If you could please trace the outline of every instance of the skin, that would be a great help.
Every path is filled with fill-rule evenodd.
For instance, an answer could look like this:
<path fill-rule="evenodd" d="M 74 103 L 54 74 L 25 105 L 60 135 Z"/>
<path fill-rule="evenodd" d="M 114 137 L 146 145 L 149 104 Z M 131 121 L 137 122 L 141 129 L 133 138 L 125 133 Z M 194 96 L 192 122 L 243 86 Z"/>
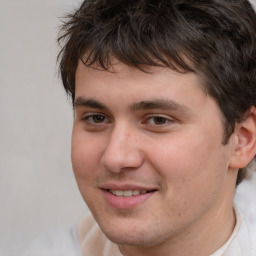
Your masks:
<path fill-rule="evenodd" d="M 109 239 L 120 245 L 121 252 L 125 255 L 173 255 L 177 256 L 190 255 L 204 256 L 213 253 L 227 241 L 233 230 L 235 223 L 235 218 L 232 206 L 237 172 L 237 168 L 232 168 L 231 164 L 238 141 L 236 136 L 232 135 L 227 145 L 223 145 L 223 117 L 215 101 L 202 90 L 202 80 L 194 73 L 181 74 L 166 68 L 152 68 L 149 74 L 117 62 L 113 64 L 111 72 L 85 67 L 80 61 L 76 73 L 75 114 L 72 139 L 72 160 L 74 172 L 80 192 L 100 227 Z M 124 188 L 136 186 L 155 190 L 148 198 L 134 207 L 118 209 L 110 205 L 105 196 L 105 188 L 110 186 Z"/>

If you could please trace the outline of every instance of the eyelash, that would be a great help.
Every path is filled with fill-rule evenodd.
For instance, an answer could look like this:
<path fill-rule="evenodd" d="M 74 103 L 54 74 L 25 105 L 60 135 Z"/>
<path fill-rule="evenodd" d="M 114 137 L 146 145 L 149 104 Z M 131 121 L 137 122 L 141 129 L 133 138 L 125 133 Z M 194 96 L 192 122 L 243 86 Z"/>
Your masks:
<path fill-rule="evenodd" d="M 150 130 L 151 129 L 155 129 L 153 128 L 159 129 L 163 128 L 169 125 L 175 121 L 170 117 L 168 115 L 168 117 L 158 114 L 151 114 L 146 116 L 142 123 L 143 126 L 148 126 Z M 104 126 L 112 122 L 111 121 L 110 118 L 103 114 L 97 113 L 87 113 L 82 119 L 82 121 L 84 121 L 86 125 L 93 127 L 103 128 Z M 97 119 L 98 117 L 98 121 Z"/>
<path fill-rule="evenodd" d="M 161 115 L 159 115 L 155 114 L 157 115 L 152 115 L 148 117 L 147 117 L 145 122 L 142 122 L 150 125 L 159 126 L 163 126 L 170 122 L 174 122 L 173 121 L 170 117 L 166 117 Z M 148 121 L 153 120 L 154 122 L 154 124 L 153 124 Z M 157 123 L 159 120 L 161 124 L 157 124 L 156 121 L 157 119 Z M 164 121 L 162 124 L 161 121 Z"/>
<path fill-rule="evenodd" d="M 93 114 L 88 114 L 82 118 L 82 120 L 92 124 L 97 124 L 95 125 L 105 123 L 107 122 L 97 122 L 96 120 L 96 123 L 94 118 L 98 118 L 97 117 L 102 119 L 103 117 L 105 121 L 107 119 L 109 119 L 104 115 L 95 113 Z M 109 122 L 108 120 L 107 124 Z"/>

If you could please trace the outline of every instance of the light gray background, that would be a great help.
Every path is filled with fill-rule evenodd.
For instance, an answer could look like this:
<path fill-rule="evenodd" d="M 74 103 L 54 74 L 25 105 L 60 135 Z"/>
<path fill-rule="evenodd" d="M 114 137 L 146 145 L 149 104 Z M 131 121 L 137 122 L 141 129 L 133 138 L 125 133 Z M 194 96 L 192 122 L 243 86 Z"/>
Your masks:
<path fill-rule="evenodd" d="M 40 233 L 62 230 L 75 225 L 86 211 L 86 207 L 78 191 L 72 171 L 70 157 L 70 140 L 72 124 L 72 107 L 65 94 L 57 74 L 56 60 L 57 50 L 56 38 L 60 23 L 59 18 L 79 1 L 65 0 L 0 0 L 0 121 L 0 246 L 0 250 L 5 251 L 4 255 L 20 255 L 19 251 L 26 246 L 29 241 Z"/>
<path fill-rule="evenodd" d="M 78 191 L 72 171 L 70 157 L 70 140 L 72 125 L 72 117 L 71 104 L 65 94 L 57 74 L 56 62 L 57 46 L 56 42 L 58 27 L 60 23 L 59 18 L 80 1 L 70 0 L 0 0 L 0 141 L 0 251 L 7 256 L 19 256 L 22 248 L 26 247 L 30 240 L 41 233 L 50 233 L 57 230 L 64 230 L 78 222 L 87 209 Z"/>

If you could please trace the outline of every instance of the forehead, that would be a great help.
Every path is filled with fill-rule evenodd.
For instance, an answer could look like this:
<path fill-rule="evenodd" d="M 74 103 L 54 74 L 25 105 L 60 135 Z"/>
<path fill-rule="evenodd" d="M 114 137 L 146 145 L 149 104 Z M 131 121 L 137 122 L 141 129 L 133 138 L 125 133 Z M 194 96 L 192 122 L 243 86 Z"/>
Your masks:
<path fill-rule="evenodd" d="M 189 93 L 197 94 L 201 99 L 207 96 L 203 88 L 204 88 L 202 78 L 196 74 L 191 72 L 184 73 L 173 70 L 169 68 L 161 67 L 149 67 L 144 71 L 134 67 L 128 66 L 123 63 L 117 61 L 112 63 L 108 70 L 103 70 L 97 67 L 86 67 L 80 60 L 76 72 L 76 87 L 75 98 L 82 96 L 81 94 L 88 93 L 91 91 L 100 94 L 100 92 L 107 89 L 109 94 L 114 94 L 117 92 L 122 95 L 131 95 L 138 96 L 144 94 L 150 96 L 164 95 L 165 91 L 168 90 L 168 95 L 165 95 L 170 97 L 175 94 L 176 91 L 183 92 L 184 96 Z"/>
<path fill-rule="evenodd" d="M 140 82 L 146 81 L 150 84 L 157 81 L 159 86 L 161 86 L 164 80 L 169 79 L 169 82 L 172 83 L 176 82 L 177 85 L 181 84 L 185 82 L 189 84 L 186 80 L 190 80 L 190 84 L 195 84 L 203 89 L 203 78 L 196 74 L 191 72 L 179 71 L 174 70 L 167 67 L 148 66 L 136 67 L 127 65 L 115 59 L 113 59 L 107 70 L 95 65 L 88 67 L 80 60 L 78 64 L 75 77 L 76 77 L 76 86 L 81 80 L 88 82 L 92 80 L 98 80 L 99 84 L 100 83 L 121 79 L 123 84 L 130 82 L 135 82 L 139 86 Z"/>

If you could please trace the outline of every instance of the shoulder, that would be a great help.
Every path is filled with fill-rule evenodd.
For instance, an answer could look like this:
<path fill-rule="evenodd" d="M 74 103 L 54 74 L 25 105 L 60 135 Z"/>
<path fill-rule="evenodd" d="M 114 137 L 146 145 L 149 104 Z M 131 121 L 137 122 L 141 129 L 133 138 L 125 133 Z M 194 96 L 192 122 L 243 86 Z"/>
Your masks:
<path fill-rule="evenodd" d="M 41 256 L 79 256 L 81 255 L 80 248 L 77 235 L 77 231 L 74 227 L 74 229 L 70 229 L 64 232 L 57 232 L 53 234 L 43 234 L 39 236 L 31 242 L 27 249 L 23 252 L 22 256 L 36 256 L 34 255 Z"/>
<path fill-rule="evenodd" d="M 256 177 L 256 173 L 253 174 L 255 175 L 251 178 L 253 179 L 243 181 L 238 187 L 236 191 L 235 198 L 235 204 L 239 209 L 246 220 L 246 222 L 254 223 L 255 226 L 256 224 Z"/>
<path fill-rule="evenodd" d="M 242 256 L 256 256 L 256 216 L 254 216 L 254 217 L 242 214 L 242 221 L 240 229 L 235 243 L 237 248 L 236 247 L 236 251 L 240 251 Z"/>
<path fill-rule="evenodd" d="M 224 253 L 215 255 L 236 256 L 256 256 L 256 202 L 255 198 L 256 192 L 256 175 L 250 180 L 243 181 L 243 183 L 237 187 L 234 203 L 236 207 L 237 226 L 236 231 L 234 230 L 235 235 L 231 237 L 229 246 L 227 248 Z"/>
<path fill-rule="evenodd" d="M 238 233 L 227 253 L 227 256 L 239 255 L 246 256 L 256 256 L 256 176 L 255 173 L 251 180 L 247 180 L 243 181 L 241 185 L 238 186 L 235 197 L 235 204 L 238 209 L 240 213 L 241 219 L 241 225 Z"/>

